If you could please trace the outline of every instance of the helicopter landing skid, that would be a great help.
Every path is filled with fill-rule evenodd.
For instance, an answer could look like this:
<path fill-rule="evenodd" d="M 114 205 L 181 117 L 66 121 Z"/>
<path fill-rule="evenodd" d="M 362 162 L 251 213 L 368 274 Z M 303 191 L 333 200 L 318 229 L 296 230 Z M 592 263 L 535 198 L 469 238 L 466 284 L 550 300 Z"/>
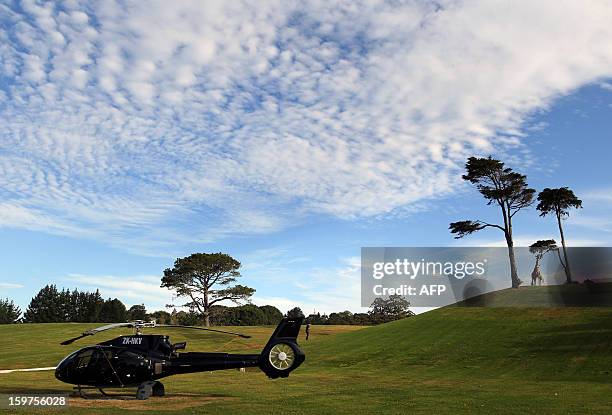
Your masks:
<path fill-rule="evenodd" d="M 84 399 L 101 399 L 97 394 L 88 394 L 83 392 L 86 390 L 98 390 L 104 398 L 124 398 L 129 396 L 133 396 L 132 394 L 122 393 L 114 393 L 112 394 L 105 391 L 101 388 L 92 386 L 83 386 L 80 385 L 73 387 L 73 393 Z"/>

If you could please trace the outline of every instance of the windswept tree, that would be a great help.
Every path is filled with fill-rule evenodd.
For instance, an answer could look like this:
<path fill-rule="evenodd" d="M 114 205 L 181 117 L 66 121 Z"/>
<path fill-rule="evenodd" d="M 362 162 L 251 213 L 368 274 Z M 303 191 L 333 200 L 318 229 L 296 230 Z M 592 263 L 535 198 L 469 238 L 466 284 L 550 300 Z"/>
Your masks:
<path fill-rule="evenodd" d="M 487 205 L 497 205 L 501 211 L 503 222 L 499 224 L 489 223 L 479 220 L 468 220 L 450 223 L 449 228 L 457 239 L 489 227 L 501 230 L 504 234 L 508 250 L 510 265 L 512 288 L 518 288 L 521 282 L 518 275 L 514 249 L 512 220 L 517 213 L 532 204 L 535 190 L 528 187 L 526 176 L 515 172 L 510 168 L 505 167 L 504 163 L 490 157 L 484 158 L 470 157 L 465 166 L 467 174 L 463 175 L 463 179 L 472 183 L 487 201 Z"/>
<path fill-rule="evenodd" d="M 169 268 L 164 271 L 161 287 L 165 287 L 176 291 L 178 297 L 187 297 L 189 301 L 182 305 L 203 314 L 206 327 L 210 325 L 210 315 L 211 307 L 223 301 L 231 301 L 238 304 L 249 299 L 256 290 L 239 284 L 231 286 L 241 275 L 239 271 L 241 264 L 229 255 L 222 253 L 207 254 L 203 253 L 197 253 L 176 260 L 173 268 Z"/>
<path fill-rule="evenodd" d="M 545 254 L 551 251 L 558 251 L 556 241 L 551 239 L 552 240 L 539 240 L 532 244 L 529 248 L 530 253 L 534 255 L 536 260 L 534 268 L 531 277 L 532 278 L 531 285 L 535 285 L 537 281 L 541 285 L 542 279 L 540 268 L 540 262 Z"/>
<path fill-rule="evenodd" d="M 559 188 L 546 188 L 540 192 L 537 199 L 538 203 L 536 209 L 540 212 L 540 216 L 545 216 L 552 213 L 556 217 L 561 239 L 563 250 L 564 261 L 560 261 L 563 267 L 566 275 L 566 282 L 571 283 L 572 279 L 568 255 L 567 256 L 566 244 L 562 224 L 562 219 L 566 219 L 569 215 L 569 209 L 574 208 L 578 209 L 582 207 L 582 201 L 576 197 L 572 190 L 566 187 Z"/>

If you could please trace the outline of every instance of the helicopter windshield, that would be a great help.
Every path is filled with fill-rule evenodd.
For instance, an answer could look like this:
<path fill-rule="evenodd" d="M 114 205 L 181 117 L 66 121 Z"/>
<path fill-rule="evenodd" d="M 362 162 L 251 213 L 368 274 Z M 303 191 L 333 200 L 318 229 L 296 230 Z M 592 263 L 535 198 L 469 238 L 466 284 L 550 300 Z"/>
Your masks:
<path fill-rule="evenodd" d="M 56 370 L 56 377 L 62 381 L 73 384 L 88 385 L 121 386 L 140 382 L 149 376 L 150 365 L 144 356 L 129 350 L 121 349 L 111 346 L 98 346 L 84 348 L 70 355 L 59 364 Z"/>
<path fill-rule="evenodd" d="M 98 346 L 94 347 L 88 347 L 80 350 L 70 355 L 59 364 L 56 370 L 56 376 L 65 382 L 76 384 L 98 384 L 102 379 L 104 383 L 113 383 L 112 369 L 109 362 L 113 357 L 113 351 L 107 348 Z"/>

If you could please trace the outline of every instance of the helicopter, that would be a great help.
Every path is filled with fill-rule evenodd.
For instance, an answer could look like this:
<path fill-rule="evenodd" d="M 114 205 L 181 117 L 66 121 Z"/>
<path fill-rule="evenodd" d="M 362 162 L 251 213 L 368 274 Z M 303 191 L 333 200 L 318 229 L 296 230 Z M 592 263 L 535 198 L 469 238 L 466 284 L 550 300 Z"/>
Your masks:
<path fill-rule="evenodd" d="M 165 396 L 165 388 L 159 379 L 179 374 L 252 367 L 258 367 L 270 378 L 285 378 L 305 361 L 305 355 L 298 345 L 296 340 L 304 317 L 282 319 L 260 354 L 234 354 L 219 352 L 178 352 L 186 348 L 186 342 L 172 344 L 167 335 L 143 334 L 143 328 L 174 327 L 215 332 L 246 338 L 251 336 L 238 333 L 202 327 L 157 324 L 153 321 L 148 322 L 140 320 L 130 322 L 110 324 L 89 330 L 76 337 L 61 342 L 62 345 L 68 345 L 78 340 L 110 329 L 132 327 L 136 332 L 132 335 L 125 335 L 77 350 L 65 357 L 55 368 L 55 378 L 66 383 L 76 385 L 75 389 L 84 399 L 83 389 L 98 389 L 103 395 L 109 396 L 103 389 L 136 387 L 136 399 L 145 400 L 152 396 Z"/>

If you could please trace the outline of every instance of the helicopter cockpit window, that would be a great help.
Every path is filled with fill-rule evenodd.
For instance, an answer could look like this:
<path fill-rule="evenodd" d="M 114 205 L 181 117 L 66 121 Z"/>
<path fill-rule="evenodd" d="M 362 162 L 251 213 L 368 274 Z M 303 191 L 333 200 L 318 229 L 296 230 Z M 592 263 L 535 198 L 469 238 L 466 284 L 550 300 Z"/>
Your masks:
<path fill-rule="evenodd" d="M 79 369 L 85 369 L 90 364 L 93 354 L 94 350 L 92 349 L 88 349 L 83 351 L 77 356 L 76 368 Z"/>

